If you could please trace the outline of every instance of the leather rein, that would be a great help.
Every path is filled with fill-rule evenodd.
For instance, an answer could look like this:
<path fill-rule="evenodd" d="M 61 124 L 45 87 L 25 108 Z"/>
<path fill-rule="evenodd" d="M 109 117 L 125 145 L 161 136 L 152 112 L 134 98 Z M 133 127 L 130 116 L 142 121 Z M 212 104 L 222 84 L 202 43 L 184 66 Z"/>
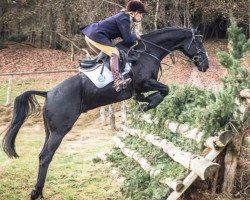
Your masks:
<path fill-rule="evenodd" d="M 140 39 L 143 45 L 144 45 L 144 49 L 143 50 L 139 50 L 133 49 L 138 45 L 138 41 L 136 44 L 131 47 L 129 51 L 132 50 L 139 53 L 143 53 L 148 55 L 152 57 L 157 60 L 160 64 L 160 70 L 162 75 L 162 69 L 161 64 L 169 66 L 170 67 L 168 68 L 173 67 L 168 64 L 164 63 L 162 63 L 160 59 L 154 55 L 147 52 L 146 44 L 144 43 L 147 43 L 167 52 L 168 52 L 171 58 L 173 64 L 175 64 L 175 56 L 172 51 L 168 49 L 154 43 L 144 39 Z M 205 59 L 201 60 L 201 55 L 194 55 L 192 59 L 188 58 L 188 59 L 184 56 L 180 54 L 179 53 L 177 57 L 179 57 L 183 60 L 187 61 L 194 64 L 198 62 L 198 66 L 199 66 L 206 60 L 207 60 L 207 55 Z M 188 47 L 189 50 L 191 46 L 194 41 L 197 53 L 198 54 L 202 53 L 204 54 L 208 54 L 202 50 L 202 49 L 198 47 L 196 39 L 198 37 L 204 37 L 201 35 L 195 34 L 195 33 L 194 29 L 190 29 L 192 30 L 192 38 Z"/>

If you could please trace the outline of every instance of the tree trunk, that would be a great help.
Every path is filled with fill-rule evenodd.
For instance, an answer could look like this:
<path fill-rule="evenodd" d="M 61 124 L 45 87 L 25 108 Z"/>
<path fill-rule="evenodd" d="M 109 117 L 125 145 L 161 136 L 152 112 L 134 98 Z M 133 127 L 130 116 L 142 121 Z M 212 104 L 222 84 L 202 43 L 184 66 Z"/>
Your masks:
<path fill-rule="evenodd" d="M 40 36 L 40 48 L 42 49 L 43 48 L 44 36 L 44 32 L 42 28 Z"/>
<path fill-rule="evenodd" d="M 72 42 L 71 45 L 71 61 L 74 61 L 74 46 Z"/>
<path fill-rule="evenodd" d="M 55 49 L 56 46 L 55 41 L 55 30 L 54 19 L 53 15 L 52 6 L 50 7 L 49 16 L 49 27 L 50 31 L 49 36 L 49 48 L 54 49 Z"/>
<path fill-rule="evenodd" d="M 154 30 L 157 30 L 158 14 L 159 12 L 159 0 L 157 0 L 156 3 L 156 8 L 154 20 Z"/>

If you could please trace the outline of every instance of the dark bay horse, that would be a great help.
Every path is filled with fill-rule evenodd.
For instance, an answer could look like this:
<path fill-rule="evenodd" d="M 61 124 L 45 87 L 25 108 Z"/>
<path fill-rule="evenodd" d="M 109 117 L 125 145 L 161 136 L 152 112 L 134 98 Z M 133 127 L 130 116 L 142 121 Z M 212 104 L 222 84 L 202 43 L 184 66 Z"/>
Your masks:
<path fill-rule="evenodd" d="M 27 117 L 39 106 L 34 95 L 42 96 L 46 98 L 45 104 L 43 110 L 43 114 L 46 136 L 44 145 L 39 156 L 39 169 L 37 181 L 35 188 L 31 193 L 31 200 L 36 199 L 42 196 L 42 192 L 44 185 L 48 167 L 55 153 L 63 138 L 71 129 L 78 118 L 81 114 L 95 108 L 128 99 L 134 96 L 137 101 L 146 102 L 141 110 L 145 111 L 154 108 L 161 103 L 169 91 L 167 86 L 157 81 L 158 73 L 160 69 L 160 63 L 163 58 L 174 50 L 181 50 L 188 58 L 197 67 L 199 71 L 204 72 L 208 69 L 208 58 L 202 42 L 202 36 L 198 34 L 196 30 L 192 29 L 176 28 L 164 28 L 144 35 L 136 47 L 137 50 L 142 52 L 137 62 L 132 65 L 132 72 L 129 73 L 134 82 L 121 92 L 116 92 L 111 83 L 102 89 L 98 88 L 84 75 L 78 74 L 62 82 L 50 91 L 26 91 L 15 99 L 13 115 L 12 121 L 3 140 L 3 149 L 9 157 L 18 157 L 15 148 L 15 140 L 19 130 Z M 155 91 L 146 97 L 143 93 L 153 91 Z"/>

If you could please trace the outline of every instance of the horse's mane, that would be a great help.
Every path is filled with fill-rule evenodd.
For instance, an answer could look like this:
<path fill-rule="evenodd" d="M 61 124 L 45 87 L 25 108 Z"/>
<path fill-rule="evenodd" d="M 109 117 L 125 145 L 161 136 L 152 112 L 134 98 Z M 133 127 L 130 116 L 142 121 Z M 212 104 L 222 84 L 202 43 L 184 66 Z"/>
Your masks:
<path fill-rule="evenodd" d="M 164 33 L 165 34 L 166 32 L 169 37 L 174 36 L 176 37 L 176 32 L 184 31 L 185 32 L 190 32 L 191 30 L 191 28 L 179 27 L 165 27 L 160 29 L 159 29 L 146 33 L 142 35 L 141 36 L 141 37 L 146 39 L 147 38 L 154 37 L 155 35 L 159 35 Z"/>

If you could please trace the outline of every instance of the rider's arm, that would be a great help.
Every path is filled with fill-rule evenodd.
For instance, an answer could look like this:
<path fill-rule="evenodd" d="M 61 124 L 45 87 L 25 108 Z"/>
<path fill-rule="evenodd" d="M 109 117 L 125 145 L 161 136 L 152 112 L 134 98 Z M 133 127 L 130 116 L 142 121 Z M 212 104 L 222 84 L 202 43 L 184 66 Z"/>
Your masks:
<path fill-rule="evenodd" d="M 131 44 L 135 42 L 137 39 L 137 38 L 136 34 L 131 32 L 130 21 L 130 19 L 128 18 L 124 18 L 117 20 L 117 24 L 122 36 L 122 40 L 123 39 L 125 43 Z"/>

